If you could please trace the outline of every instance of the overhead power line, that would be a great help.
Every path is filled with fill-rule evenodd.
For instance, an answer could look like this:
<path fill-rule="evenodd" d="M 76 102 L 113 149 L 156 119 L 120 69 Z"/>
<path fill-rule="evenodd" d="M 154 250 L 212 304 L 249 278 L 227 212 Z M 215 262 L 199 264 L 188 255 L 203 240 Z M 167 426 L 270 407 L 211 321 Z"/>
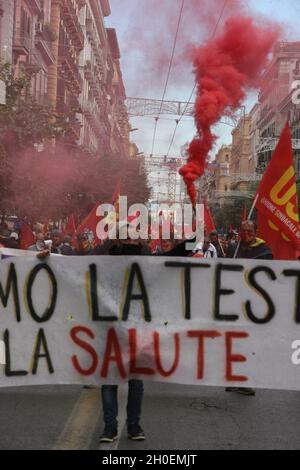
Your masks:
<path fill-rule="evenodd" d="M 169 65 L 168 72 L 164 89 L 160 107 L 158 114 L 158 115 L 155 119 L 155 123 L 153 136 L 152 145 L 152 149 L 151 153 L 153 154 L 154 150 L 156 135 L 158 122 L 161 112 L 168 85 L 172 67 L 176 48 L 178 37 L 181 22 L 182 18 L 185 1 L 186 0 L 182 0 L 176 31 L 174 41 L 173 48 Z"/>
<path fill-rule="evenodd" d="M 175 138 L 177 132 L 178 126 L 182 119 L 185 114 L 187 108 L 191 102 L 193 96 L 197 86 L 197 84 L 195 81 L 192 91 L 188 100 L 186 104 L 186 106 L 179 118 L 176 122 L 174 131 L 169 148 L 167 153 L 167 157 L 168 156 L 172 148 Z M 225 0 L 223 6 L 211 37 L 211 40 L 214 39 L 216 33 L 218 29 L 220 23 L 222 19 L 228 2 L 228 0 Z"/>

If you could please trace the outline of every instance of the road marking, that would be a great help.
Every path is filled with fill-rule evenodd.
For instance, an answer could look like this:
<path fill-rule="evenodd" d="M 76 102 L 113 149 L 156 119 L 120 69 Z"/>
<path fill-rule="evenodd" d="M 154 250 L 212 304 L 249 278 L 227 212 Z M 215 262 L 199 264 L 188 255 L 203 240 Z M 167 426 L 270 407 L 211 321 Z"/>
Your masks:
<path fill-rule="evenodd" d="M 101 408 L 101 393 L 99 388 L 94 388 L 90 389 L 83 389 L 67 421 L 65 426 L 56 443 L 52 450 L 88 450 L 94 434 L 100 416 Z"/>

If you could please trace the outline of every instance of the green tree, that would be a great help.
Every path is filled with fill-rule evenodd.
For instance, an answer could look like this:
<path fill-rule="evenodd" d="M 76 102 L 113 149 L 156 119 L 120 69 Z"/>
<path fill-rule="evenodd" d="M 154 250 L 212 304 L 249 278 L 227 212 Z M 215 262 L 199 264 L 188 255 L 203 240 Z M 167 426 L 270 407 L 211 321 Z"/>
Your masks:
<path fill-rule="evenodd" d="M 19 78 L 15 78 L 9 64 L 0 63 L 0 79 L 5 82 L 7 95 L 6 104 L 0 107 L 0 180 L 1 188 L 0 213 L 13 213 L 22 217 L 26 216 L 33 220 L 42 220 L 50 218 L 59 219 L 71 213 L 84 217 L 96 202 L 110 202 L 118 182 L 122 180 L 121 194 L 128 196 L 129 204 L 147 201 L 150 195 L 146 175 L 140 172 L 139 160 L 117 155 L 99 155 L 93 159 L 75 145 L 63 141 L 68 132 L 69 126 L 75 112 L 71 108 L 68 114 L 58 116 L 50 106 L 40 105 L 32 97 L 30 91 L 31 75 L 24 74 Z M 36 147 L 42 142 L 45 150 L 39 152 Z M 55 138 L 55 148 L 50 142 Z"/>
<path fill-rule="evenodd" d="M 1 141 L 8 153 L 12 149 L 16 151 L 41 143 L 46 139 L 56 138 L 62 136 L 68 128 L 69 116 L 65 115 L 57 116 L 54 109 L 49 105 L 43 105 L 38 103 L 32 96 L 30 90 L 33 73 L 24 73 L 18 78 L 15 77 L 9 63 L 0 63 L 0 79 L 6 84 L 6 104 L 0 106 L 0 133 Z"/>

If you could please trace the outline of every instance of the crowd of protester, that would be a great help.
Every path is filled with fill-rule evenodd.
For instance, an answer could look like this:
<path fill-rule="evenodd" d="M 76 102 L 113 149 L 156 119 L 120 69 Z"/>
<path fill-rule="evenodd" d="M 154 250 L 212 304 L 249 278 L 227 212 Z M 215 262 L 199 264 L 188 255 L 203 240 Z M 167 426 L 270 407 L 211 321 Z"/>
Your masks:
<path fill-rule="evenodd" d="M 199 258 L 257 258 L 266 255 L 268 260 L 268 252 L 263 241 L 256 237 L 256 228 L 252 221 L 244 221 L 239 232 L 235 230 L 225 234 L 223 229 L 219 232 L 214 230 L 204 236 L 203 242 L 196 244 L 192 250 L 185 251 L 185 241 L 177 240 L 172 230 L 168 239 L 140 240 L 134 242 L 135 246 L 139 246 L 141 254 L 151 255 L 174 254 L 180 256 L 193 256 Z M 98 246 L 86 231 L 74 236 L 65 233 L 63 228 L 59 230 L 57 222 L 45 225 L 37 223 L 31 227 L 34 238 L 31 245 L 25 248 L 34 252 L 48 251 L 53 254 L 68 256 L 81 255 L 107 255 L 122 254 L 122 244 L 120 240 L 106 240 Z M 15 249 L 21 249 L 21 221 L 15 217 L 2 217 L 0 221 L 0 247 Z"/>

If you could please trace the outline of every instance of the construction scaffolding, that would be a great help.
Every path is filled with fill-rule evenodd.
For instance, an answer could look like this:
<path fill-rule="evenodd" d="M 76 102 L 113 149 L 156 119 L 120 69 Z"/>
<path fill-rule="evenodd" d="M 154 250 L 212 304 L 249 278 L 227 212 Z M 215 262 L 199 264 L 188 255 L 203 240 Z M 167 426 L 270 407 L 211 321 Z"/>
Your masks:
<path fill-rule="evenodd" d="M 186 163 L 186 159 L 184 157 L 170 156 L 171 157 L 154 155 L 144 156 L 142 164 L 144 170 L 148 175 L 148 179 L 149 181 L 155 189 L 153 192 L 154 200 L 155 198 L 154 194 L 163 194 L 170 203 L 177 202 L 181 202 L 181 198 L 177 196 L 177 188 L 180 181 L 179 169 Z M 163 192 L 162 187 L 167 188 Z"/>

